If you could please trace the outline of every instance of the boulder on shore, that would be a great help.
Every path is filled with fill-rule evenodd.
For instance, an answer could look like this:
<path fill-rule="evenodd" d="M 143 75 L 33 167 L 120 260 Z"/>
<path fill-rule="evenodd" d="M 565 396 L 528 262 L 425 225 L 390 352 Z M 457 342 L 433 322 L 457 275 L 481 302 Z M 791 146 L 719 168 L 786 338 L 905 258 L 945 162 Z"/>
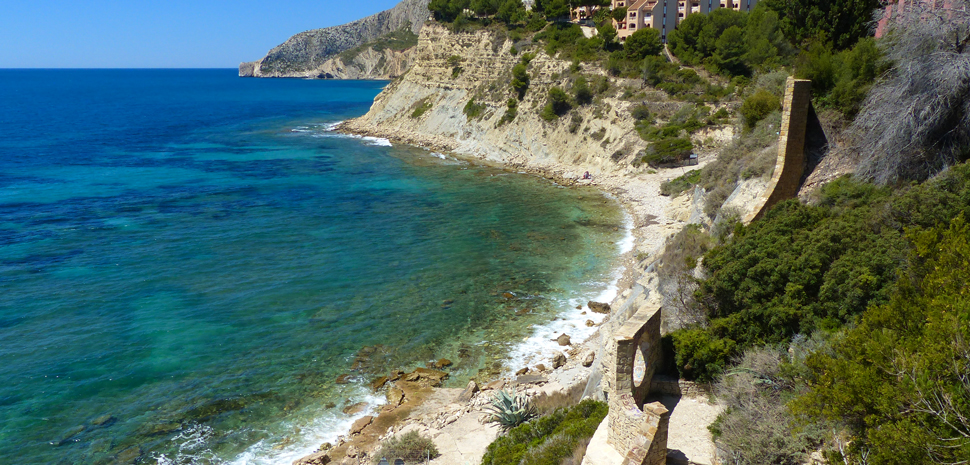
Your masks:
<path fill-rule="evenodd" d="M 566 364 L 566 357 L 563 353 L 558 353 L 553 357 L 551 362 L 553 369 L 557 369 L 561 367 Z"/>
<path fill-rule="evenodd" d="M 610 305 L 606 303 L 601 303 L 597 302 L 589 301 L 587 305 L 592 312 L 596 313 L 605 314 L 609 314 L 611 310 Z"/>
<path fill-rule="evenodd" d="M 362 430 L 373 422 L 374 418 L 373 416 L 366 416 L 361 418 L 354 422 L 349 433 L 353 435 L 355 434 L 359 434 Z"/>
<path fill-rule="evenodd" d="M 563 333 L 556 340 L 560 346 L 567 346 L 571 344 L 571 341 L 569 336 Z"/>
<path fill-rule="evenodd" d="M 590 367 L 593 363 L 595 358 L 595 354 L 591 351 L 584 359 L 582 363 L 583 367 Z"/>
<path fill-rule="evenodd" d="M 307 456 L 299 459 L 291 463 L 294 465 L 326 465 L 330 463 L 331 459 L 326 451 L 322 451 Z"/>
<path fill-rule="evenodd" d="M 469 381 L 467 386 L 457 398 L 458 402 L 468 402 L 474 397 L 475 393 L 479 392 L 479 387 L 475 381 Z"/>

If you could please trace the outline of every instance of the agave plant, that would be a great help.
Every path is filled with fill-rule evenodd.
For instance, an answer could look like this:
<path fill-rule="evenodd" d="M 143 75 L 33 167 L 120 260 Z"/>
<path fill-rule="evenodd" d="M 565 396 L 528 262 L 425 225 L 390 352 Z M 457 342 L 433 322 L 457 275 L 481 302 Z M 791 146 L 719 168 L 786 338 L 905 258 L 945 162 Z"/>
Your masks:
<path fill-rule="evenodd" d="M 503 389 L 495 394 L 490 405 L 485 407 L 485 411 L 492 414 L 486 421 L 498 423 L 503 430 L 506 431 L 527 421 L 539 415 L 536 408 L 528 398 L 523 395 L 516 394 L 514 390 L 510 393 Z"/>

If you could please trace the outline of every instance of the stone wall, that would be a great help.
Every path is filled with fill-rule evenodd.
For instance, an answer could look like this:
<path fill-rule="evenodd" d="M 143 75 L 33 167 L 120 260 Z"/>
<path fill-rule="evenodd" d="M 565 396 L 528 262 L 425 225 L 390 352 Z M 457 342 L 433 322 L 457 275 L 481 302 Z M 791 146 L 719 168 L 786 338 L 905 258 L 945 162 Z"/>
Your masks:
<path fill-rule="evenodd" d="M 763 216 L 769 209 L 781 201 L 795 197 L 800 186 L 806 163 L 805 150 L 807 129 L 810 115 L 815 115 L 811 108 L 811 81 L 795 79 L 789 76 L 786 85 L 786 89 L 783 105 L 783 111 L 777 158 L 773 176 L 759 202 L 760 206 L 756 207 L 743 221 L 748 223 Z"/>
<path fill-rule="evenodd" d="M 666 461 L 669 412 L 662 404 L 656 402 L 645 405 L 645 400 L 650 392 L 654 373 L 662 358 L 660 338 L 661 309 L 659 305 L 649 304 L 640 307 L 614 334 L 615 354 L 614 362 L 606 377 L 610 379 L 608 430 L 607 442 L 624 457 L 624 464 L 637 465 L 661 465 Z"/>
<path fill-rule="evenodd" d="M 705 383 L 700 383 L 667 377 L 656 377 L 652 380 L 651 387 L 651 394 L 669 395 L 672 396 L 693 398 L 702 397 L 706 398 L 713 395 L 713 388 L 711 384 Z"/>

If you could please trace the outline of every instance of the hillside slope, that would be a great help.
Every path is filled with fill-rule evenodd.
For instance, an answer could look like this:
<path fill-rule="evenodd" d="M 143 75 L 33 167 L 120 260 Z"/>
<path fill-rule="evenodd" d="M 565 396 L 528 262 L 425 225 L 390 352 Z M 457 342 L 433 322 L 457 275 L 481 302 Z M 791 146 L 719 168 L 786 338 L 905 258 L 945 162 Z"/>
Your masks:
<path fill-rule="evenodd" d="M 658 110 L 662 107 L 679 107 L 682 103 L 669 100 L 663 92 L 642 88 L 642 80 L 610 79 L 610 87 L 589 104 L 577 107 L 554 121 L 543 120 L 539 115 L 551 87 L 569 88 L 571 62 L 548 56 L 540 47 L 517 44 L 517 48 L 534 48 L 536 55 L 529 64 L 530 85 L 523 99 L 517 102 L 517 114 L 510 122 L 506 116 L 508 99 L 513 95 L 510 87 L 512 66 L 520 62 L 522 53 L 512 54 L 513 42 L 492 31 L 482 30 L 471 33 L 453 33 L 436 23 L 429 23 L 421 32 L 410 69 L 383 90 L 367 114 L 344 124 L 342 129 L 349 132 L 382 136 L 415 144 L 445 149 L 510 166 L 530 167 L 567 177 L 580 176 L 583 172 L 620 174 L 642 171 L 630 163 L 647 145 L 637 134 L 629 110 L 635 103 L 619 98 L 622 91 L 629 88 L 654 94 L 650 105 Z M 591 79 L 605 78 L 604 72 L 596 66 L 579 71 Z"/>

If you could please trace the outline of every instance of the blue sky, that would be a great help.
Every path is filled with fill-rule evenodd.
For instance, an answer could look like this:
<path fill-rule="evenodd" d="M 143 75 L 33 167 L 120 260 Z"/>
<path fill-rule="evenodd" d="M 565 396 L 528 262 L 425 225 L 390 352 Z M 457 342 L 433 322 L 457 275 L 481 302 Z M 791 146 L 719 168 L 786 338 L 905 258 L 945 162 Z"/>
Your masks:
<path fill-rule="evenodd" d="M 72 0 L 1 0 L 0 15 L 3 19 L 0 31 L 0 68 L 235 68 L 240 62 L 259 59 L 270 49 L 298 32 L 345 23 L 391 8 L 398 0 L 345 1 L 327 0 Z"/>

